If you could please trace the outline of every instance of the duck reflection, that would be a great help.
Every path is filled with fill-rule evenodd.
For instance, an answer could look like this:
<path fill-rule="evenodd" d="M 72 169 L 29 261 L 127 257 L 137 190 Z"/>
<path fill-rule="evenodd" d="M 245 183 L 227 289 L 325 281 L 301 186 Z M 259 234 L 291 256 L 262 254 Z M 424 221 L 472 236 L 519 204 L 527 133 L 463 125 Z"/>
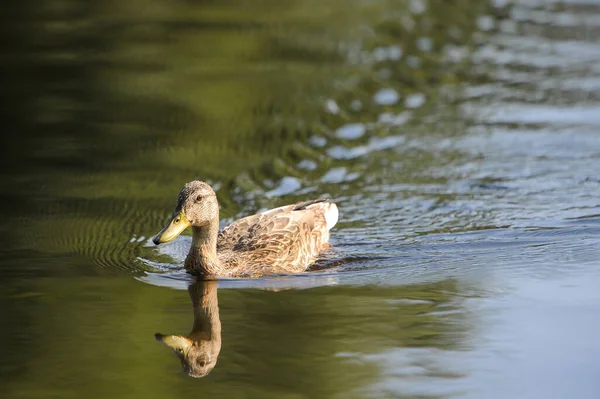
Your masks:
<path fill-rule="evenodd" d="M 217 281 L 198 281 L 188 287 L 188 292 L 193 305 L 194 321 L 191 332 L 187 335 L 164 335 L 159 333 L 155 334 L 155 339 L 170 347 L 181 361 L 182 369 L 191 377 L 204 377 L 213 369 L 216 364 L 221 347 L 221 324 L 219 316 L 217 293 Z"/>

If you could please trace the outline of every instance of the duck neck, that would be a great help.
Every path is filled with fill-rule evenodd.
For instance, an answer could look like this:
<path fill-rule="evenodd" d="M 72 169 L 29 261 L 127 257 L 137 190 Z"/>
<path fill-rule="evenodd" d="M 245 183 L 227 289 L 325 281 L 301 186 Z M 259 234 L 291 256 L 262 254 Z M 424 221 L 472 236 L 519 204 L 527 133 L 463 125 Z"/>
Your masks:
<path fill-rule="evenodd" d="M 222 267 L 217 255 L 217 240 L 219 228 L 219 218 L 217 216 L 204 226 L 198 227 L 196 226 L 192 227 L 193 233 L 192 244 L 185 263 L 185 267 L 193 274 L 208 277 L 220 275 Z"/>
<path fill-rule="evenodd" d="M 192 300 L 194 312 L 194 321 L 192 330 L 189 336 L 196 341 L 207 340 L 221 341 L 221 324 L 219 316 L 219 312 L 217 294 L 217 281 L 200 281 L 188 287 L 189 296 Z"/>

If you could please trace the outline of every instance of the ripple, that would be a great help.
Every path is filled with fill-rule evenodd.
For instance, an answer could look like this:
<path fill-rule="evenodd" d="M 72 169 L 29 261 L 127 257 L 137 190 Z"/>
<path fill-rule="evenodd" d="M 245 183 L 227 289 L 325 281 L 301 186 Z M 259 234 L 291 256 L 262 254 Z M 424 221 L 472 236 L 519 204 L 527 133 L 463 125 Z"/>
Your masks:
<path fill-rule="evenodd" d="M 416 93 L 409 95 L 405 100 L 405 107 L 408 108 L 418 108 L 422 106 L 425 102 L 426 98 L 424 94 L 422 93 Z"/>
<path fill-rule="evenodd" d="M 391 125 L 398 126 L 405 124 L 411 117 L 411 113 L 407 111 L 398 114 L 394 114 L 390 112 L 386 112 L 379 115 L 377 122 Z"/>
<path fill-rule="evenodd" d="M 331 157 L 335 159 L 342 160 L 347 160 L 351 159 L 358 158 L 365 155 L 369 152 L 368 148 L 365 146 L 353 147 L 335 146 L 327 149 L 327 154 Z"/>
<path fill-rule="evenodd" d="M 417 39 L 416 45 L 419 50 L 425 52 L 431 52 L 433 48 L 433 42 L 431 38 L 427 37 L 422 37 Z"/>
<path fill-rule="evenodd" d="M 503 106 L 496 105 L 488 111 L 480 108 L 478 112 L 485 112 L 487 116 L 485 120 L 489 123 L 510 123 L 533 124 L 564 125 L 575 125 L 579 124 L 594 125 L 600 125 L 600 113 L 597 105 L 580 105 L 568 107 L 553 107 L 548 105 L 526 104 L 507 104 Z"/>
<path fill-rule="evenodd" d="M 366 126 L 361 123 L 355 123 L 351 124 L 348 124 L 341 127 L 336 130 L 336 137 L 346 140 L 355 140 L 361 137 L 365 134 L 366 130 Z"/>
<path fill-rule="evenodd" d="M 334 100 L 330 99 L 328 99 L 325 103 L 325 108 L 327 112 L 334 115 L 339 113 L 340 111 L 340 109 L 338 105 Z"/>
<path fill-rule="evenodd" d="M 376 104 L 381 105 L 392 105 L 396 104 L 399 100 L 400 96 L 396 90 L 392 88 L 385 88 L 380 90 L 374 95 L 373 100 Z"/>
<path fill-rule="evenodd" d="M 483 31 L 489 31 L 495 28 L 495 21 L 493 17 L 489 15 L 482 15 L 478 17 L 477 18 L 476 22 L 479 29 Z"/>
<path fill-rule="evenodd" d="M 284 176 L 280 181 L 277 187 L 265 193 L 266 197 L 275 197 L 288 195 L 294 192 L 299 190 L 302 186 L 301 180 L 299 178 L 290 176 Z"/>
<path fill-rule="evenodd" d="M 297 168 L 306 170 L 311 171 L 316 170 L 318 165 L 317 164 L 315 161 L 309 160 L 302 160 L 297 164 Z"/>
<path fill-rule="evenodd" d="M 360 173 L 349 173 L 346 167 L 336 167 L 338 168 L 333 168 L 327 171 L 327 173 L 321 177 L 321 181 L 328 183 L 336 183 L 347 182 L 355 180 L 360 177 Z"/>
<path fill-rule="evenodd" d="M 260 278 L 218 278 L 218 289 L 246 289 L 251 288 L 265 290 L 282 290 L 293 289 L 295 290 L 337 285 L 339 285 L 338 276 L 334 274 L 317 273 L 313 272 L 304 274 L 276 276 Z M 136 279 L 147 284 L 179 290 L 187 290 L 188 286 L 196 281 L 195 278 L 184 271 L 169 273 L 147 273 L 143 276 L 136 277 Z"/>
<path fill-rule="evenodd" d="M 378 62 L 382 62 L 387 60 L 396 61 L 400 60 L 403 54 L 402 49 L 398 46 L 390 46 L 388 47 L 378 47 L 373 50 L 373 55 L 374 59 Z"/>
<path fill-rule="evenodd" d="M 311 136 L 309 139 L 309 143 L 315 147 L 321 148 L 325 146 L 327 143 L 327 139 L 321 136 Z"/>

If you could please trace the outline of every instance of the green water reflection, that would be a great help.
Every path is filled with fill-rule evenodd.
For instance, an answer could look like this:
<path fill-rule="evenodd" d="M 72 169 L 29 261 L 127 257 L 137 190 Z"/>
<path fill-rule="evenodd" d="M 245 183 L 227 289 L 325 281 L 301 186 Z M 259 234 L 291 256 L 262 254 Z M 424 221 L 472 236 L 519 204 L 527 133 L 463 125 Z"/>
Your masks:
<path fill-rule="evenodd" d="M 532 392 L 542 397 L 596 397 L 598 361 L 600 350 L 595 344 L 600 224 L 598 165 L 598 23 L 600 8 L 592 3 L 390 0 L 141 1 L 10 1 L 0 14 L 0 30 L 5 37 L 0 67 L 2 128 L 0 206 L 0 396 L 8 398 L 164 398 L 193 396 L 230 398 L 511 397 Z M 181 184 L 198 177 L 216 187 L 224 219 L 316 196 L 328 195 L 340 205 L 340 221 L 332 235 L 334 266 L 314 273 L 318 280 L 285 280 L 283 284 L 220 281 L 218 286 L 188 285 L 177 262 L 188 243 L 183 236 L 168 251 L 148 245 L 149 237 L 163 226 Z M 201 379 L 188 378 L 175 356 L 154 339 L 155 332 L 191 336 L 205 352 L 199 355 L 211 371 Z M 211 298 L 211 306 L 203 306 L 199 293 Z"/>
<path fill-rule="evenodd" d="M 197 177 L 218 184 L 223 216 L 229 217 L 264 206 L 273 206 L 296 199 L 264 196 L 283 177 L 300 177 L 306 189 L 340 195 L 348 194 L 345 187 L 319 180 L 330 168 L 345 167 L 350 174 L 380 169 L 381 153 L 365 163 L 325 157 L 322 150 L 305 144 L 311 136 L 327 136 L 346 122 L 371 121 L 382 107 L 372 105 L 371 97 L 384 83 L 404 94 L 427 92 L 428 100 L 420 114 L 439 103 L 438 88 L 459 81 L 464 65 L 442 61 L 441 52 L 449 40 L 468 44 L 480 7 L 441 4 L 410 14 L 409 3 L 326 2 L 261 2 L 260 6 L 239 2 L 166 5 L 160 1 L 126 3 L 60 2 L 35 2 L 36 7 L 16 6 L 6 25 L 14 37 L 11 61 L 6 67 L 15 77 L 5 83 L 13 104 L 10 119 L 17 122 L 19 134 L 7 142 L 5 161 L 17 175 L 7 174 L 2 190 L 6 201 L 17 206 L 26 223 L 12 239 L 15 249 L 58 255 L 75 253 L 94 260 L 98 268 L 129 273 L 144 266 L 135 262 L 136 246 L 129 242 L 133 237 L 148 236 L 163 222 L 173 196 L 184 182 Z M 383 59 L 378 67 L 395 78 L 386 83 L 372 64 L 373 52 L 390 47 L 420 62 L 418 67 Z M 434 45 L 427 53 L 414 47 L 415 39 L 426 34 Z M 323 110 L 329 96 L 344 110 L 334 115 Z M 316 164 L 314 170 L 301 170 L 295 165 L 302 160 Z M 391 133 L 382 125 L 368 135 L 383 137 Z M 396 113 L 405 108 L 399 103 L 382 108 Z M 364 182 L 353 181 L 347 189 L 359 191 Z M 351 111 L 351 103 L 361 102 L 361 110 Z M 448 31 L 456 31 L 457 39 L 448 38 Z M 32 58 L 26 69 L 19 66 Z"/>
<path fill-rule="evenodd" d="M 4 357 L 3 375 L 12 377 L 3 383 L 13 397 L 75 397 L 140 396 L 155 397 L 191 394 L 201 389 L 203 395 L 222 397 L 327 397 L 340 394 L 360 397 L 362 389 L 377 382 L 378 364 L 368 360 L 368 355 L 384 354 L 389 347 L 458 349 L 464 336 L 459 317 L 448 315 L 461 308 L 453 297 L 458 289 L 454 281 L 386 289 L 337 287 L 308 290 L 260 291 L 252 290 L 220 290 L 216 318 L 209 318 L 217 324 L 210 329 L 215 335 L 217 364 L 199 387 L 194 379 L 183 378 L 176 358 L 153 340 L 154 331 L 185 332 L 203 317 L 202 310 L 194 309 L 186 292 L 153 287 L 124 278 L 79 278 L 75 279 L 42 279 L 32 287 L 2 296 L 13 303 L 12 313 L 29 316 L 22 327 L 31 333 L 8 336 L 12 345 Z M 217 294 L 214 282 L 201 290 L 213 300 Z M 199 324 L 193 326 L 198 338 L 202 329 Z M 190 291 L 198 294 L 201 286 L 193 286 Z M 458 376 L 445 375 L 435 377 L 452 379 Z"/>

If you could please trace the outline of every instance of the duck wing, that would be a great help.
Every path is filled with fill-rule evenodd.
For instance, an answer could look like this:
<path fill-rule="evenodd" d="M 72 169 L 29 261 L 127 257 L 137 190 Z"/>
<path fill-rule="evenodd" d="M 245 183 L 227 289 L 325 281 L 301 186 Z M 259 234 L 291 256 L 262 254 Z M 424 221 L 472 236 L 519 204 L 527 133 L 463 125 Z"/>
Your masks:
<path fill-rule="evenodd" d="M 273 209 L 269 211 L 242 219 L 236 223 L 228 233 L 231 238 L 228 242 L 233 242 L 236 237 L 238 241 L 229 249 L 246 269 L 253 273 L 265 268 L 272 272 L 297 272 L 305 270 L 316 258 L 318 254 L 329 239 L 329 230 L 337 222 L 337 206 L 326 199 L 319 199 Z"/>
<path fill-rule="evenodd" d="M 219 233 L 217 243 L 217 251 L 219 252 L 233 249 L 234 246 L 239 242 L 242 237 L 246 235 L 251 228 L 256 225 L 263 225 L 274 216 L 280 214 L 287 214 L 295 210 L 303 210 L 310 205 L 323 202 L 328 202 L 327 198 L 317 199 L 279 207 L 268 210 L 260 213 L 248 216 L 240 219 L 223 228 Z"/>

